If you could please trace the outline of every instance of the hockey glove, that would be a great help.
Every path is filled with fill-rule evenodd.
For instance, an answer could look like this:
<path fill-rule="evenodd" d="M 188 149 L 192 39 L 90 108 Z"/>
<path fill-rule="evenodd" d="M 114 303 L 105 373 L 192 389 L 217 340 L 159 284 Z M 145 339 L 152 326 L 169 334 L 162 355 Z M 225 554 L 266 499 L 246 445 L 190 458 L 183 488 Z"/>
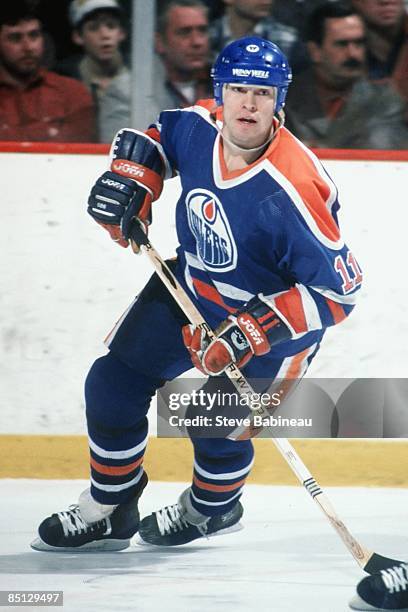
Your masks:
<path fill-rule="evenodd" d="M 202 329 L 192 325 L 183 326 L 183 340 L 190 354 L 194 366 L 207 375 L 217 375 L 224 371 L 231 363 L 235 363 L 239 368 L 244 367 L 254 355 L 261 356 L 269 352 L 271 346 L 291 337 L 291 333 L 288 327 L 284 322 L 268 305 L 260 296 L 252 299 L 242 308 L 222 322 L 216 331 L 217 338 L 210 342 Z"/>
<path fill-rule="evenodd" d="M 163 184 L 164 163 L 158 148 L 157 143 L 145 134 L 131 129 L 119 130 L 113 142 L 111 151 L 112 159 L 110 170 L 104 173 L 95 183 L 88 200 L 88 213 L 110 233 L 112 239 L 124 247 L 128 246 L 132 224 L 135 217 L 141 222 L 143 228 L 147 233 L 147 227 L 151 222 L 151 203 L 160 196 Z"/>
<path fill-rule="evenodd" d="M 108 170 L 97 180 L 91 191 L 88 201 L 88 213 L 107 230 L 114 241 L 126 248 L 128 244 L 129 234 L 133 218 L 138 217 L 145 227 L 151 223 L 151 196 L 148 191 L 133 180 L 119 175 Z"/>

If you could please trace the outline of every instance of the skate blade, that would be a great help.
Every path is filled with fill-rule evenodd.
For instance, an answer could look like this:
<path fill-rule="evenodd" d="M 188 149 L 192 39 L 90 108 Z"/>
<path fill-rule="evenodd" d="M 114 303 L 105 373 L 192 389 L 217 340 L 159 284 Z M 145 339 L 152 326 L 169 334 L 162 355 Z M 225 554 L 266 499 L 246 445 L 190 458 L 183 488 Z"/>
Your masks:
<path fill-rule="evenodd" d="M 30 545 L 33 550 L 44 552 L 67 552 L 71 553 L 80 552 L 104 552 L 124 550 L 130 546 L 130 540 L 117 540 L 113 539 L 109 540 L 103 540 L 91 542 L 78 547 L 60 547 L 48 545 L 38 536 Z"/>
<path fill-rule="evenodd" d="M 364 602 L 359 595 L 355 595 L 348 605 L 353 610 L 360 612 L 381 612 L 386 609 L 376 607 Z M 387 607 L 387 612 L 408 612 L 408 608 L 400 609 L 399 610 L 395 609 L 388 609 Z"/>
<path fill-rule="evenodd" d="M 243 530 L 244 529 L 244 525 L 242 523 L 238 522 L 238 523 L 224 529 L 219 530 L 213 533 L 208 535 L 207 538 L 211 538 L 232 533 Z"/>

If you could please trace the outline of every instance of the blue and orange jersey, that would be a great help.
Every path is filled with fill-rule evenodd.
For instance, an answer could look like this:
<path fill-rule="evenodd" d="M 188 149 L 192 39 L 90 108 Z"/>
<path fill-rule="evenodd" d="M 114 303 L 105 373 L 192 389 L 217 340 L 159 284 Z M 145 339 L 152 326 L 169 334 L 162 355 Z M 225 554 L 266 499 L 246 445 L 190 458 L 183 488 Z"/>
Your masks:
<path fill-rule="evenodd" d="M 245 169 L 229 172 L 224 162 L 222 137 L 222 112 L 213 113 L 214 101 L 201 101 L 191 108 L 161 112 L 158 123 L 147 132 L 160 143 L 169 175 L 176 173 L 180 175 L 182 190 L 176 209 L 176 225 L 179 243 L 178 254 L 182 275 L 179 279 L 187 289 L 200 310 L 213 326 L 242 306 L 255 295 L 261 294 L 288 325 L 293 339 L 272 347 L 275 355 L 292 355 L 319 341 L 325 328 L 342 321 L 352 311 L 362 280 L 361 271 L 352 253 L 341 238 L 337 216 L 339 208 L 337 188 L 317 157 L 285 128 L 281 127 L 262 156 Z"/>

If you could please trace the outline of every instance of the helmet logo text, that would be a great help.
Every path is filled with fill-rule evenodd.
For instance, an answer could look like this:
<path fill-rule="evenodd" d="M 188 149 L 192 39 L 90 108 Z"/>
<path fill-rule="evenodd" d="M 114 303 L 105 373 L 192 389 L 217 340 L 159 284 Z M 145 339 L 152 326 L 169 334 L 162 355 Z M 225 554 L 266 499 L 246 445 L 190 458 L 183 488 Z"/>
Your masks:
<path fill-rule="evenodd" d="M 233 68 L 232 71 L 232 75 L 234 76 L 247 78 L 248 77 L 256 78 L 265 79 L 269 78 L 269 71 L 255 69 Z"/>

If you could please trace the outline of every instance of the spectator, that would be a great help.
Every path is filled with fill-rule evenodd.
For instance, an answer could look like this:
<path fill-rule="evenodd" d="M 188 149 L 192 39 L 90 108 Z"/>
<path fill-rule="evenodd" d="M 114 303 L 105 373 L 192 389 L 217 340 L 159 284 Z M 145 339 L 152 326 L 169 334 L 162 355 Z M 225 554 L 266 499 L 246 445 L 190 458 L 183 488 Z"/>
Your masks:
<path fill-rule="evenodd" d="M 278 45 L 290 60 L 292 48 L 298 37 L 296 30 L 292 27 L 276 20 L 271 17 L 271 12 L 274 0 L 223 0 L 226 7 L 225 15 L 214 21 L 210 29 L 211 50 L 214 57 L 232 40 L 248 35 L 254 35 L 271 41 Z"/>
<path fill-rule="evenodd" d="M 207 7 L 199 0 L 170 0 L 160 13 L 157 21 L 156 44 L 157 55 L 155 61 L 153 103 L 150 108 L 152 122 L 163 109 L 188 107 L 198 99 L 211 96 L 211 86 L 209 78 L 209 45 Z M 99 126 L 101 142 L 111 142 L 116 131 L 131 124 L 131 78 L 129 74 L 122 74 L 114 80 L 106 93 L 101 105 Z"/>
<path fill-rule="evenodd" d="M 41 23 L 37 14 L 27 0 L 13 0 L 12 4 L 2 2 L 0 10 L 0 140 L 58 141 L 73 142 L 90 141 L 94 139 L 94 118 L 92 100 L 85 87 L 77 81 L 58 75 L 41 67 L 44 50 L 44 40 Z"/>
<path fill-rule="evenodd" d="M 405 10 L 404 0 L 354 0 L 354 6 L 363 18 L 366 25 L 366 31 L 368 52 L 367 57 L 369 78 L 376 81 L 390 80 L 402 96 L 408 101 L 408 16 Z"/>
<path fill-rule="evenodd" d="M 75 44 L 82 48 L 83 53 L 69 58 L 58 65 L 57 70 L 61 74 L 81 80 L 87 87 L 92 94 L 97 109 L 106 90 L 114 77 L 127 72 L 120 47 L 125 38 L 126 34 L 121 22 L 122 12 L 117 0 L 73 0 L 69 8 L 70 23 L 73 27 L 72 37 Z"/>
<path fill-rule="evenodd" d="M 313 64 L 309 69 L 299 75 L 289 92 L 287 100 L 287 127 L 309 146 L 351 148 L 406 148 L 408 144 L 408 134 L 403 121 L 404 102 L 391 87 L 374 84 L 365 78 L 365 33 L 363 20 L 348 3 L 332 2 L 321 6 L 310 15 L 307 28 L 307 45 Z"/>

